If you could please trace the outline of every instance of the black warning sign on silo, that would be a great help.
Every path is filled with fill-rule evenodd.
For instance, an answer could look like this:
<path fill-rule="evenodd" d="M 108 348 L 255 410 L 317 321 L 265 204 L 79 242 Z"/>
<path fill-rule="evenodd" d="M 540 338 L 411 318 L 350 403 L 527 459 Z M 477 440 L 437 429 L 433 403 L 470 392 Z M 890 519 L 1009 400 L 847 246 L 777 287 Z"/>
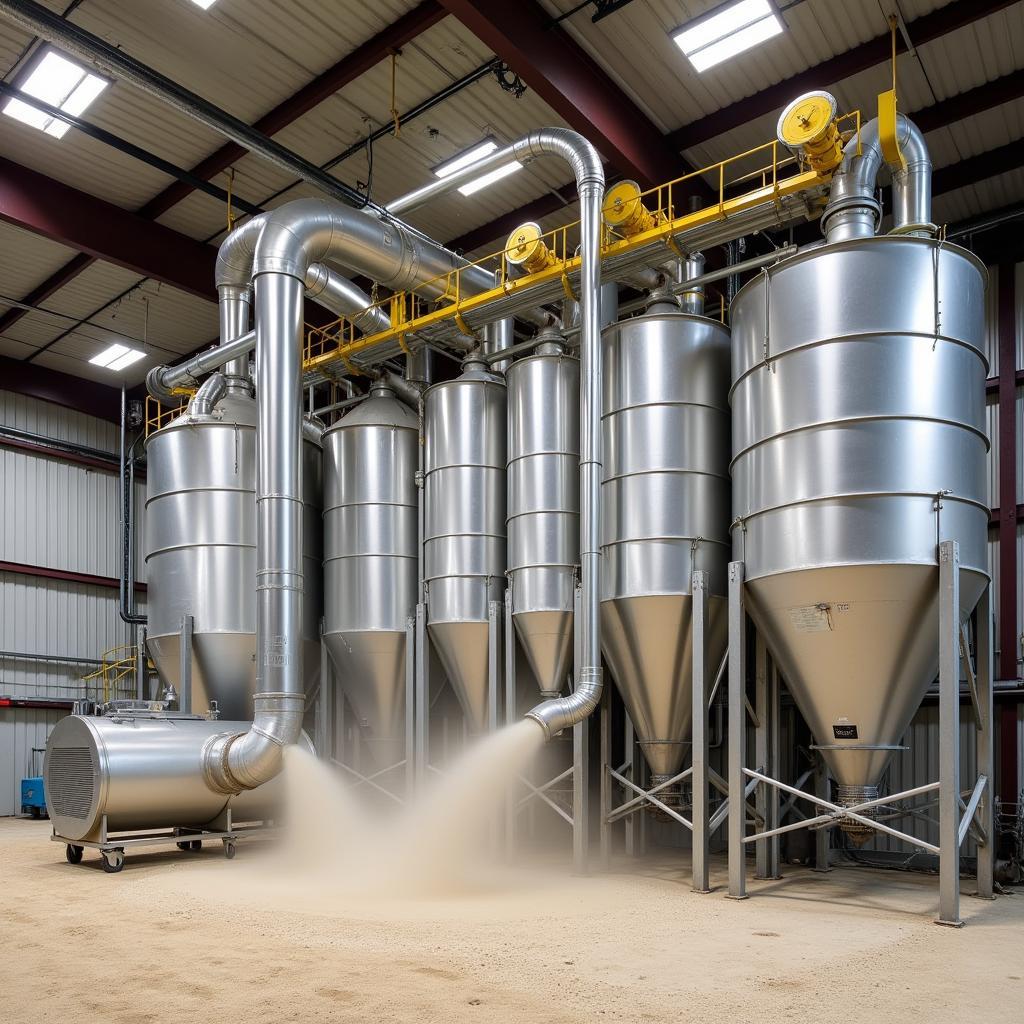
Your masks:
<path fill-rule="evenodd" d="M 838 740 L 843 740 L 858 739 L 858 727 L 854 724 L 843 723 L 833 725 L 833 730 L 834 738 Z"/>

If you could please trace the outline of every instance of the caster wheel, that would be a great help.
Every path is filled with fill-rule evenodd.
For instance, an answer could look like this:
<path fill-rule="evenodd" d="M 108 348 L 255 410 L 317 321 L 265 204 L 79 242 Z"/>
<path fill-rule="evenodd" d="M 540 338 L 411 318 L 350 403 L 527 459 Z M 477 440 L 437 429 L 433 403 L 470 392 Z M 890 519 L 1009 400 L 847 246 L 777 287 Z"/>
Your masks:
<path fill-rule="evenodd" d="M 191 843 L 187 841 L 180 841 L 176 843 L 177 849 L 181 851 L 185 852 L 189 851 L 191 847 Z"/>
<path fill-rule="evenodd" d="M 124 854 L 122 850 L 115 850 L 108 853 L 101 854 L 103 858 L 102 863 L 104 872 L 109 873 L 118 873 L 123 869 L 124 863 Z"/>
<path fill-rule="evenodd" d="M 34 806 L 30 808 L 30 813 L 32 818 L 37 820 L 41 818 L 41 810 L 38 806 Z"/>
<path fill-rule="evenodd" d="M 190 846 L 192 852 L 197 852 L 201 851 L 202 847 L 202 840 L 192 840 Z"/>
<path fill-rule="evenodd" d="M 230 860 L 234 858 L 236 853 L 236 843 L 232 840 L 223 840 L 225 858 Z"/>
<path fill-rule="evenodd" d="M 81 864 L 84 847 L 68 844 L 65 851 L 67 861 L 72 864 Z"/>

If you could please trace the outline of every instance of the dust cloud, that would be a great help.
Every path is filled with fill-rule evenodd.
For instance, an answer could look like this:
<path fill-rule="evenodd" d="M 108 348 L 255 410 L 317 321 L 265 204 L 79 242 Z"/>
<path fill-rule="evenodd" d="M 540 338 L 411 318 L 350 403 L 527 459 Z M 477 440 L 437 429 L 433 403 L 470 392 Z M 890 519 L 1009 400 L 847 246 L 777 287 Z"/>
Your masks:
<path fill-rule="evenodd" d="M 502 871 L 497 845 L 504 802 L 510 786 L 544 745 L 543 731 L 528 718 L 480 740 L 404 805 L 372 809 L 334 767 L 296 745 L 288 748 L 284 759 L 285 809 L 283 841 L 265 866 L 274 875 L 325 897 L 331 893 L 367 899 L 421 899 L 444 898 L 495 886 Z"/>

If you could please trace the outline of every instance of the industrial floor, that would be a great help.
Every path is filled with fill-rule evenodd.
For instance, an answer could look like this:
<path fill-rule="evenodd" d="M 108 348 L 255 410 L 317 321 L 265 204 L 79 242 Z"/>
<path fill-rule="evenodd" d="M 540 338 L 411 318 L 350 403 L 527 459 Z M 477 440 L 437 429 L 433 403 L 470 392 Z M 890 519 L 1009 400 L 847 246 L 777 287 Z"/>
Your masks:
<path fill-rule="evenodd" d="M 199 854 L 158 852 L 131 854 L 121 875 L 104 875 L 92 850 L 78 867 L 66 864 L 63 847 L 48 841 L 49 823 L 0 818 L 0 942 L 4 963 L 0 1019 L 13 1024 L 74 1021 L 137 1024 L 235 1019 L 255 1022 L 529 1022 L 738 1022 L 815 1021 L 1020 1022 L 1024 996 L 1024 891 L 989 902 L 963 899 L 964 929 L 934 926 L 937 879 L 847 866 L 823 876 L 792 867 L 781 882 L 752 882 L 750 901 L 724 900 L 724 863 L 716 863 L 712 895 L 690 893 L 686 864 L 663 859 L 617 873 L 581 878 L 562 872 L 518 873 L 494 888 L 453 899 L 357 904 L 320 892 L 291 897 L 286 889 L 260 893 L 269 851 L 252 841 L 229 863 L 217 844 Z"/>

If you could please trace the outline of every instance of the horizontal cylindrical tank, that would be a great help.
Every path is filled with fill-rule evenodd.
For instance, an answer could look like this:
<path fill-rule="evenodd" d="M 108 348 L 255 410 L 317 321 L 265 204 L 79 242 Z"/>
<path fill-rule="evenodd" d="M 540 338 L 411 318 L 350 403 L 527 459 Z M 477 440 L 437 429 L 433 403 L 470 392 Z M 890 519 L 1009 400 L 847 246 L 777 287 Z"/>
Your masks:
<path fill-rule="evenodd" d="M 224 719 L 251 719 L 255 676 L 256 518 L 255 512 L 256 416 L 255 402 L 247 393 L 231 388 L 208 415 L 184 413 L 147 439 L 146 536 L 148 647 L 161 677 L 180 691 L 180 645 L 183 615 L 192 615 L 192 711 L 205 712 L 214 699 Z M 313 442 L 303 441 L 304 538 L 304 652 L 306 677 L 312 680 L 319 671 L 318 647 L 321 592 L 320 450 Z"/>
<path fill-rule="evenodd" d="M 515 361 L 506 373 L 508 392 L 508 557 L 513 619 L 520 641 L 543 696 L 556 696 L 566 681 L 572 654 L 572 630 L 575 581 L 579 560 L 579 359 L 566 355 L 561 345 L 553 342 L 541 345 L 535 355 Z"/>
<path fill-rule="evenodd" d="M 605 654 L 653 774 L 659 779 L 676 775 L 686 752 L 692 715 L 691 574 L 694 569 L 708 572 L 708 651 L 711 664 L 718 664 L 726 642 L 725 602 L 729 553 L 730 491 L 729 472 L 729 333 L 721 324 L 701 316 L 661 310 L 621 322 L 604 330 L 604 429 L 602 630 Z"/>
<path fill-rule="evenodd" d="M 870 796 L 938 667 L 938 596 L 937 541 L 954 538 L 961 545 L 961 615 L 969 615 L 987 578 L 987 536 L 984 321 L 984 270 L 973 254 L 926 237 L 861 237 L 810 249 L 757 276 L 738 293 L 733 306 L 734 557 L 744 560 L 748 603 L 841 789 L 839 795 L 855 800 Z"/>
<path fill-rule="evenodd" d="M 504 379 L 487 371 L 481 363 L 468 363 L 461 377 L 432 386 L 424 394 L 425 465 L 424 486 L 424 560 L 427 591 L 428 629 L 447 676 L 458 695 L 473 732 L 484 730 L 487 715 L 488 631 L 489 602 L 504 600 L 506 553 L 506 390 Z"/>
<path fill-rule="evenodd" d="M 407 621 L 417 601 L 418 539 L 418 417 L 386 387 L 375 386 L 367 399 L 325 432 L 323 437 L 325 578 L 324 639 L 338 672 L 338 681 L 360 721 L 363 735 L 378 768 L 390 767 L 402 759 Z"/>
<path fill-rule="evenodd" d="M 104 816 L 108 833 L 174 827 L 204 827 L 218 820 L 230 807 L 234 823 L 264 820 L 275 815 L 282 790 L 276 780 L 261 787 L 229 797 L 208 787 L 203 772 L 203 749 L 214 736 L 246 732 L 249 723 L 214 721 L 190 716 L 115 714 L 102 717 L 71 715 L 59 720 L 49 736 L 44 763 L 44 782 L 48 809 L 56 834 L 71 840 L 98 840 Z"/>

